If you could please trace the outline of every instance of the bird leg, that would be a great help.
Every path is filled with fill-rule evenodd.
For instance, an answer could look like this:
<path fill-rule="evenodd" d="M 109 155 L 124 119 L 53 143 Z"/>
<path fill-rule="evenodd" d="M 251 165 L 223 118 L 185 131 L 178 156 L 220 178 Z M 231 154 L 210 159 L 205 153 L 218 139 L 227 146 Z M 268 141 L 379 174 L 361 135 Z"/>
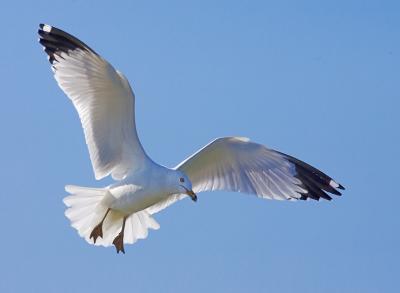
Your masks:
<path fill-rule="evenodd" d="M 115 238 L 113 241 L 114 246 L 116 247 L 117 252 L 118 254 L 121 250 L 125 255 L 124 246 L 124 232 L 125 224 L 127 217 L 124 217 L 123 220 L 121 232 Z"/>
<path fill-rule="evenodd" d="M 95 244 L 97 239 L 99 237 L 101 237 L 102 239 L 103 235 L 102 226 L 104 221 L 110 210 L 110 208 L 108 208 L 103 218 L 99 224 L 95 226 L 90 235 L 90 240 L 92 237 Z"/>

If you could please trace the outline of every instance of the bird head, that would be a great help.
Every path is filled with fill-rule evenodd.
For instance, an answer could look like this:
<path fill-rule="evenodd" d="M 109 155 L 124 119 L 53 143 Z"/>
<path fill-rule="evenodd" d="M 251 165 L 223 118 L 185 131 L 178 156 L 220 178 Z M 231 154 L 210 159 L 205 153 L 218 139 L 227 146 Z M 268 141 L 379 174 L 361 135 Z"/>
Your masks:
<path fill-rule="evenodd" d="M 188 176 L 182 172 L 180 171 L 175 171 L 175 175 L 173 179 L 173 183 L 175 186 L 178 192 L 176 193 L 186 194 L 191 197 L 192 201 L 197 201 L 197 195 L 193 192 L 192 188 L 192 184 Z"/>

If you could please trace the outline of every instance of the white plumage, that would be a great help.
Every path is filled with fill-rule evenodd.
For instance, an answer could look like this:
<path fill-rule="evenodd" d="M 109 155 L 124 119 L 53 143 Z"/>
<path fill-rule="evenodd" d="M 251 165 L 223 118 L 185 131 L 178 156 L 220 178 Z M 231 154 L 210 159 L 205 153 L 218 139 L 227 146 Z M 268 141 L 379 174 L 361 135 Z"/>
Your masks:
<path fill-rule="evenodd" d="M 255 194 L 263 198 L 283 200 L 282 199 L 300 198 L 300 194 L 306 192 L 305 188 L 300 187 L 301 181 L 294 177 L 296 173 L 293 165 L 280 154 L 270 150 L 261 145 L 251 142 L 246 138 L 220 138 L 215 140 L 193 155 L 180 164 L 177 169 L 184 171 L 192 180 L 193 188 L 194 192 L 221 190 L 226 190 L 246 193 Z"/>
<path fill-rule="evenodd" d="M 72 51 L 60 52 L 59 57 L 62 62 L 54 62 L 53 65 L 55 78 L 61 88 L 72 101 L 79 115 L 83 128 L 96 179 L 100 179 L 110 174 L 116 180 L 122 179 L 133 166 L 139 168 L 146 156 L 137 136 L 134 118 L 134 95 L 129 83 L 123 75 L 117 71 L 106 61 L 92 51 L 78 49 Z"/>
<path fill-rule="evenodd" d="M 66 186 L 66 191 L 71 194 L 63 200 L 67 207 L 66 214 L 72 225 L 85 240 L 96 245 L 108 246 L 114 244 L 118 251 L 124 252 L 124 243 L 131 243 L 147 237 L 148 229 L 158 229 L 159 225 L 151 216 L 188 195 L 195 201 L 197 197 L 195 193 L 206 191 L 225 190 L 253 194 L 263 198 L 282 200 L 332 198 L 326 192 L 341 195 L 337 189 L 345 189 L 330 177 L 313 167 L 295 158 L 267 148 L 242 137 L 228 137 L 216 139 L 172 169 L 164 167 L 152 161 L 146 154 L 137 136 L 134 117 L 135 97 L 127 79 L 87 45 L 76 38 L 63 31 L 48 25 L 39 25 L 40 42 L 49 58 L 57 83 L 71 100 L 80 117 L 96 180 L 111 175 L 117 182 L 105 188 L 95 188 L 72 186 Z"/>

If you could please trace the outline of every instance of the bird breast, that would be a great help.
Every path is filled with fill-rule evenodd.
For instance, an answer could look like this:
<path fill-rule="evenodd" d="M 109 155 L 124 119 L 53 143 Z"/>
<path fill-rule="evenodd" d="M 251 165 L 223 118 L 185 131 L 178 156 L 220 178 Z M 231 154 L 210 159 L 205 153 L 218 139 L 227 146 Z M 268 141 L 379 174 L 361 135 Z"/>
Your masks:
<path fill-rule="evenodd" d="M 126 184 L 110 188 L 110 193 L 113 195 L 114 199 L 110 207 L 115 210 L 119 211 L 127 215 L 143 210 L 165 199 L 168 195 L 160 190 L 144 188 L 133 184 Z"/>

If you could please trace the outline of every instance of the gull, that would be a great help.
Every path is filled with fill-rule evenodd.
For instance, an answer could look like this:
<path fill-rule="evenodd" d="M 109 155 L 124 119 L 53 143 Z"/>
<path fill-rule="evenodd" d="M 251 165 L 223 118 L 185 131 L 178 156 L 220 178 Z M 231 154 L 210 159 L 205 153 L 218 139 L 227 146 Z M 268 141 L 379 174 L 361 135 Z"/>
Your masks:
<path fill-rule="evenodd" d="M 147 237 L 149 229 L 159 229 L 159 225 L 153 217 L 155 213 L 188 196 L 195 202 L 199 192 L 220 190 L 252 194 L 265 199 L 285 200 L 332 199 L 328 193 L 341 195 L 338 189 L 344 190 L 343 186 L 322 172 L 306 163 L 291 156 L 268 148 L 243 137 L 223 137 L 215 139 L 173 168 L 168 168 L 154 162 L 146 153 L 138 137 L 135 122 L 135 96 L 126 77 L 87 45 L 75 37 L 55 27 L 45 24 L 39 24 L 39 41 L 47 55 L 57 83 L 72 102 L 78 113 L 83 129 L 95 177 L 98 180 L 111 175 L 115 182 L 103 188 L 97 188 L 68 185 L 64 189 L 70 194 L 63 200 L 67 208 L 65 214 L 80 236 L 93 245 L 115 246 L 117 252 L 125 253 L 124 244 L 132 244 Z"/>

